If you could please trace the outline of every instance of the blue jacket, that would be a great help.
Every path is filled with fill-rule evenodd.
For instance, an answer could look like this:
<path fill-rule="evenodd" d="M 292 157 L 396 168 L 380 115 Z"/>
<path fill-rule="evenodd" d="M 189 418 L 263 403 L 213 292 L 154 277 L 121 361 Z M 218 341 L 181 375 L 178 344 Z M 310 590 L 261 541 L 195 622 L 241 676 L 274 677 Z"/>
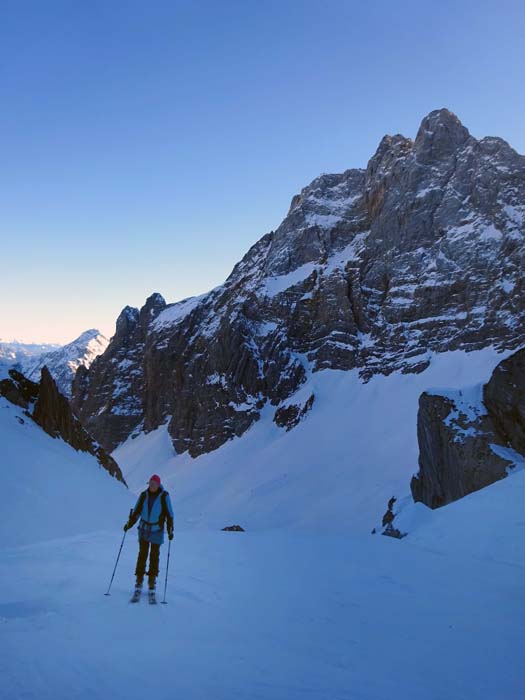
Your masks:
<path fill-rule="evenodd" d="M 157 544 L 162 544 L 164 541 L 164 521 L 166 522 L 168 529 L 173 528 L 173 519 L 174 515 L 169 493 L 160 485 L 149 511 L 149 488 L 144 491 L 139 495 L 131 516 L 130 521 L 131 526 L 140 518 L 138 533 L 139 540 L 144 539 Z M 162 511 L 162 500 L 164 497 L 167 512 L 161 519 Z"/>

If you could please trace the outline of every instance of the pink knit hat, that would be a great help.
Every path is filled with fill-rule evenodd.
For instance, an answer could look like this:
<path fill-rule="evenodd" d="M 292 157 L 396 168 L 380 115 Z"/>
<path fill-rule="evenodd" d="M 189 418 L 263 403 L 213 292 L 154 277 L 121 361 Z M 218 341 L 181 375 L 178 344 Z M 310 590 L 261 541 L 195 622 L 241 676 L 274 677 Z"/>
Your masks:
<path fill-rule="evenodd" d="M 155 474 L 151 476 L 149 481 L 155 480 L 160 486 L 161 481 L 160 477 L 157 475 Z"/>

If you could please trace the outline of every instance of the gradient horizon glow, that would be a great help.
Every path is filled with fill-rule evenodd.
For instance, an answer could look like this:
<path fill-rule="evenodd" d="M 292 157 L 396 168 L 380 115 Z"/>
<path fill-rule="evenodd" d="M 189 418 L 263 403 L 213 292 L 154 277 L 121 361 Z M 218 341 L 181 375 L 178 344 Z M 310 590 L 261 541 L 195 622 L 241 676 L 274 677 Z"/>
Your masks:
<path fill-rule="evenodd" d="M 438 3 L 313 1 L 221 2 L 178 0 L 159 2 L 48 2 L 0 1 L 0 214 L 0 338 L 65 344 L 93 326 L 111 337 L 117 315 L 125 305 L 140 306 L 152 292 L 160 292 L 170 303 L 220 285 L 252 244 L 282 221 L 293 195 L 321 173 L 365 166 L 385 132 L 414 137 L 421 119 L 431 110 L 447 106 L 475 136 L 500 135 L 522 154 L 525 150 L 523 75 L 525 71 L 525 8 L 521 2 L 443 1 Z"/>

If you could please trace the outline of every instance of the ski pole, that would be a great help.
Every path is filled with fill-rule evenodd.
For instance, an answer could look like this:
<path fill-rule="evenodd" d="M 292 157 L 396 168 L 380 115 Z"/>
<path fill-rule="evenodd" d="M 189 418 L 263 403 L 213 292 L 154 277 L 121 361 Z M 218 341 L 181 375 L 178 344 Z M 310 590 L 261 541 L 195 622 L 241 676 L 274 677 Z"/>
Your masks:
<path fill-rule="evenodd" d="M 110 594 L 110 590 L 116 570 L 122 549 L 125 537 L 127 533 L 127 529 L 124 533 L 117 558 L 111 579 L 108 589 L 108 591 L 103 595 L 109 596 Z M 129 518 L 131 518 L 133 512 L 133 508 L 131 508 L 130 511 Z"/>
<path fill-rule="evenodd" d="M 167 563 L 165 581 L 164 595 L 164 599 L 162 602 L 161 600 L 162 604 L 167 604 L 166 599 L 166 590 L 167 586 L 168 570 L 169 566 L 170 552 L 171 540 L 169 540 L 168 552 Z"/>

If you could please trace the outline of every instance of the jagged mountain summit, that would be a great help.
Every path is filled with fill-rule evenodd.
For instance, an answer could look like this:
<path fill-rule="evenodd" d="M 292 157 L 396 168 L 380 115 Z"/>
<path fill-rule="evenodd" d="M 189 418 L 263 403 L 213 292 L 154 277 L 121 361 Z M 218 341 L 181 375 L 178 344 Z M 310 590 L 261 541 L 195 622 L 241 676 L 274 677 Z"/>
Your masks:
<path fill-rule="evenodd" d="M 126 307 L 117 320 L 116 332 L 105 352 L 88 369 L 79 367 L 73 387 L 73 405 L 83 424 L 110 451 L 137 430 L 149 431 L 167 423 L 175 450 L 195 456 L 216 449 L 233 436 L 240 436 L 258 419 L 263 406 L 273 405 L 277 424 L 289 428 L 306 417 L 315 399 L 303 385 L 310 373 L 324 369 L 358 369 L 363 382 L 378 374 L 422 372 L 428 365 L 428 352 L 518 347 L 524 341 L 525 193 L 525 159 L 498 137 L 474 138 L 451 111 L 439 109 L 424 117 L 415 140 L 399 135 L 385 136 L 365 169 L 350 169 L 341 174 L 321 175 L 292 199 L 290 210 L 278 229 L 263 236 L 235 267 L 226 282 L 209 293 L 168 306 L 159 294 L 152 295 L 141 310 Z"/>
<path fill-rule="evenodd" d="M 95 358 L 104 352 L 110 341 L 96 329 L 91 329 L 86 331 L 73 341 L 55 350 L 43 353 L 34 358 L 30 358 L 20 363 L 22 373 L 29 379 L 35 381 L 39 380 L 42 368 L 46 366 L 55 380 L 61 393 L 70 399 L 72 382 L 79 366 L 89 367 Z"/>

